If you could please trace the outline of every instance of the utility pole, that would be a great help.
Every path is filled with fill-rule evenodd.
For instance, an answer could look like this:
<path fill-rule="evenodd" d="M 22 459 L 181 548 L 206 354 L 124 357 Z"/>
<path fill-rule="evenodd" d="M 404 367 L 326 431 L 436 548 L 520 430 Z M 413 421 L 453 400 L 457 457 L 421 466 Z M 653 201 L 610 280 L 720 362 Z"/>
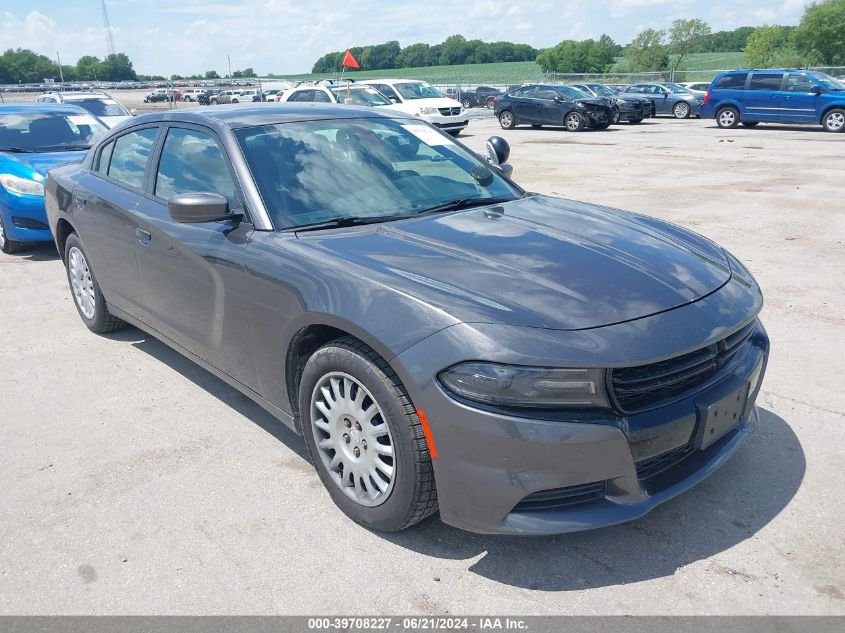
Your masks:
<path fill-rule="evenodd" d="M 231 78 L 232 76 L 231 63 L 231 59 L 229 54 L 227 52 L 228 68 L 228 77 Z"/>
<path fill-rule="evenodd" d="M 60 73 L 60 81 L 63 87 L 64 80 L 63 79 L 63 72 L 59 54 L 58 50 L 56 53 L 59 71 Z"/>

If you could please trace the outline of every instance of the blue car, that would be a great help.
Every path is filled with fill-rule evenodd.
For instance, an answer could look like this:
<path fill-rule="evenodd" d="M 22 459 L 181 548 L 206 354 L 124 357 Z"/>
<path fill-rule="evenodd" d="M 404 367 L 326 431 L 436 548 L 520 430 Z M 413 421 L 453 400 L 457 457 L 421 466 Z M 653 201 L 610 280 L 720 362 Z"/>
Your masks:
<path fill-rule="evenodd" d="M 845 132 L 845 81 L 836 79 L 824 73 L 784 69 L 772 70 L 743 70 L 726 72 L 718 76 L 711 85 L 700 113 L 702 117 L 715 119 L 719 127 L 730 129 L 740 124 L 751 128 L 761 123 L 820 124 L 829 132 Z"/>
<path fill-rule="evenodd" d="M 0 252 L 15 253 L 32 243 L 52 241 L 44 206 L 44 184 L 47 170 L 61 164 L 81 160 L 96 137 L 106 131 L 106 127 L 88 112 L 76 106 L 51 104 L 0 105 Z"/>

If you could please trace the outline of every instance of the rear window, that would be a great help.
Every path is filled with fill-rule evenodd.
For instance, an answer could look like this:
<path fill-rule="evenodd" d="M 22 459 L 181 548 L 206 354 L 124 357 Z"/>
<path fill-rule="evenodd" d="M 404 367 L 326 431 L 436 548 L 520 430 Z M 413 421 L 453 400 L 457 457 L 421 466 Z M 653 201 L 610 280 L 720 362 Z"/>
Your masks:
<path fill-rule="evenodd" d="M 760 74 L 756 73 L 752 75 L 750 86 L 750 90 L 765 91 L 779 91 L 781 86 L 783 75 L 782 73 L 772 74 Z"/>
<path fill-rule="evenodd" d="M 718 82 L 716 86 L 717 89 L 736 89 L 740 90 L 744 88 L 749 73 L 743 73 L 741 74 L 724 75 Z"/>

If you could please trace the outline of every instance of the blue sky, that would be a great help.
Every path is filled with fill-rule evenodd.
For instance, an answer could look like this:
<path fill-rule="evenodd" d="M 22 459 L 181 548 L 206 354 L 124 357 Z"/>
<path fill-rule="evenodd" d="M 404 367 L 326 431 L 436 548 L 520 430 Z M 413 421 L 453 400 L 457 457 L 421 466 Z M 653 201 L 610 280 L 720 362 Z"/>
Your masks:
<path fill-rule="evenodd" d="M 581 39 L 606 33 L 625 44 L 643 27 L 665 28 L 676 17 L 699 17 L 709 22 L 714 30 L 726 30 L 745 25 L 796 24 L 803 12 L 805 0 L 456 0 L 451 2 L 419 0 L 107 0 L 117 50 L 128 53 L 138 72 L 149 74 L 191 74 L 211 69 L 226 71 L 227 53 L 231 55 L 233 69 L 251 67 L 261 74 L 307 72 L 320 54 L 354 45 L 397 40 L 403 45 L 419 41 L 435 43 L 454 33 L 486 40 L 502 39 L 545 47 L 564 39 Z M 53 57 L 58 50 L 64 63 L 72 63 L 83 54 L 105 55 L 100 0 L 0 0 L 0 48 L 25 47 Z"/>

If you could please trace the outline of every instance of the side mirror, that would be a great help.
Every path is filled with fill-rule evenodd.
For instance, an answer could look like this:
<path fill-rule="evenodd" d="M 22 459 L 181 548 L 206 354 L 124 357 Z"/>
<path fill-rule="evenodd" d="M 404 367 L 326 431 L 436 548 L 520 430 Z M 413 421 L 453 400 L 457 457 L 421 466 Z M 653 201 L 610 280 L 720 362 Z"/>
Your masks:
<path fill-rule="evenodd" d="M 395 104 L 399 104 L 400 102 L 398 98 L 394 96 L 390 96 L 392 97 L 389 97 L 389 100 Z"/>
<path fill-rule="evenodd" d="M 513 166 L 509 163 L 503 163 L 496 166 L 503 176 L 509 179 L 512 179 L 513 173 Z"/>
<path fill-rule="evenodd" d="M 225 221 L 234 217 L 229 211 L 228 200 L 222 195 L 215 193 L 196 192 L 182 194 L 175 196 L 168 201 L 168 210 L 173 220 L 179 223 L 197 223 Z"/>
<path fill-rule="evenodd" d="M 496 166 L 500 166 L 506 163 L 510 154 L 510 147 L 507 141 L 501 137 L 497 136 L 494 136 L 489 138 L 486 145 L 487 149 L 487 158 L 488 162 Z"/>
<path fill-rule="evenodd" d="M 818 95 L 822 94 L 822 88 L 818 85 L 813 85 L 809 91 L 813 94 Z"/>

